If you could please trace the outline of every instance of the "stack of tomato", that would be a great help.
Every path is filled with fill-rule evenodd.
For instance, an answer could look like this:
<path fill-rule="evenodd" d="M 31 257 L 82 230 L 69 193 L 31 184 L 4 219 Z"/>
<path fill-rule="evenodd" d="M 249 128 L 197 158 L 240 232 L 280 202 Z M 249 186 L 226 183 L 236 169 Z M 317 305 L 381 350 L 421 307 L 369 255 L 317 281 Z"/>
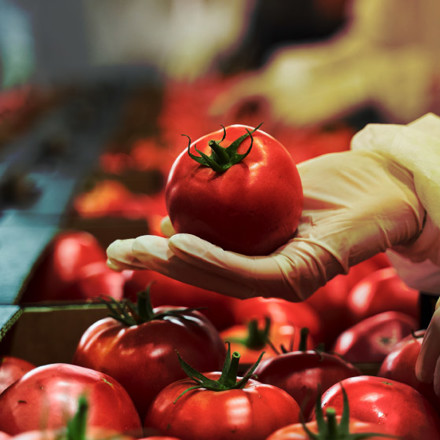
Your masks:
<path fill-rule="evenodd" d="M 106 301 L 110 316 L 93 324 L 83 335 L 69 364 L 54 364 L 35 367 L 20 377 L 11 374 L 10 384 L 0 395 L 0 431 L 13 435 L 41 428 L 56 430 L 68 424 L 84 395 L 88 403 L 88 415 L 81 431 L 98 428 L 137 437 L 160 435 L 184 440 L 318 438 L 334 439 L 349 438 L 350 434 L 371 432 L 370 438 L 391 435 L 410 440 L 440 439 L 440 405 L 430 386 L 418 383 L 413 373 L 423 329 L 418 329 L 418 293 L 402 283 L 384 255 L 379 255 L 352 268 L 348 274 L 336 277 L 304 303 L 291 303 L 278 298 L 255 298 L 240 300 L 184 284 L 148 270 L 112 272 L 105 265 L 105 252 L 91 234 L 73 231 L 63 233 L 55 238 L 36 273 L 31 297 L 34 302 L 52 300 Z M 207 144 L 213 151 L 209 157 L 200 140 L 193 143 L 178 158 L 168 181 L 174 187 L 167 193 L 167 209 L 177 230 L 187 232 L 192 226 L 190 216 L 197 212 L 197 224 L 204 227 L 199 231 L 190 231 L 216 242 L 218 232 L 224 241 L 216 244 L 245 253 L 270 252 L 293 235 L 301 210 L 300 182 L 281 143 L 254 128 L 235 126 L 219 130 Z M 264 244 L 264 250 L 247 248 L 246 242 L 255 243 L 254 235 L 263 236 L 269 219 L 256 208 L 258 221 L 247 231 L 228 237 L 228 228 L 209 228 L 213 212 L 199 211 L 199 204 L 211 203 L 202 183 L 218 172 L 215 190 L 230 192 L 222 187 L 231 167 L 235 179 L 251 167 L 241 165 L 253 147 L 254 157 L 266 157 L 262 149 L 268 141 L 272 152 L 291 176 L 294 188 L 284 193 L 293 199 L 273 206 L 273 210 L 291 226 L 281 233 L 268 234 L 258 245 Z M 180 175 L 179 166 L 196 169 L 191 175 L 198 173 L 198 197 L 189 200 L 184 197 L 190 183 L 179 186 L 173 180 Z M 233 206 L 234 217 L 249 225 L 248 210 Z M 221 146 L 229 129 L 239 137 L 227 147 Z M 288 209 L 291 202 L 299 202 L 295 209 Z M 253 182 L 261 187 L 261 178 Z M 246 188 L 254 196 L 253 188 Z"/>
<path fill-rule="evenodd" d="M 7 437 L 41 438 L 61 435 L 78 408 L 82 397 L 87 399 L 89 410 L 82 430 L 73 437 L 101 438 L 115 432 L 124 438 L 227 439 L 309 439 L 319 430 L 323 438 L 338 439 L 349 433 L 376 433 L 371 438 L 387 435 L 413 440 L 440 438 L 440 402 L 428 385 L 417 382 L 413 372 L 423 333 L 400 337 L 404 327 L 399 319 L 406 315 L 401 311 L 388 311 L 388 306 L 370 298 L 368 307 L 377 323 L 367 332 L 348 322 L 344 332 L 349 332 L 357 348 L 342 354 L 323 351 L 319 345 L 323 342 L 319 311 L 307 304 L 290 304 L 279 299 L 261 298 L 228 301 L 222 296 L 190 287 L 146 271 L 131 273 L 126 282 L 132 300 L 108 298 L 109 316 L 96 322 L 85 331 L 69 364 L 32 365 L 18 358 L 4 357 L 0 366 L 0 430 Z M 349 299 L 368 279 L 371 292 L 377 290 L 384 281 L 395 284 L 395 295 L 399 286 L 387 267 L 375 269 L 346 293 Z M 372 357 L 380 371 L 374 375 L 367 374 L 360 368 L 365 359 L 359 356 L 364 353 Z M 218 319 L 217 326 L 210 320 L 205 307 L 214 307 L 217 312 L 228 309 L 224 319 Z M 167 305 L 158 305 L 161 292 L 168 292 Z M 380 339 L 395 338 L 393 346 Z M 135 300 L 131 294 L 143 285 Z M 381 326 L 392 320 L 395 326 Z M 334 347 L 342 347 L 335 338 Z M 377 265 L 376 259 L 367 263 Z M 390 314 L 388 321 L 381 317 Z"/>

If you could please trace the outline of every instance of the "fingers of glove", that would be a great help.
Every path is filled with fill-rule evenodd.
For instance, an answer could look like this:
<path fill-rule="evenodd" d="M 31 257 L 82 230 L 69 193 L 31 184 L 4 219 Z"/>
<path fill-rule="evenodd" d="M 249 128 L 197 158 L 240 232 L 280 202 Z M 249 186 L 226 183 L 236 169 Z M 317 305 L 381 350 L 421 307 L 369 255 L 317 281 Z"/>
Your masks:
<path fill-rule="evenodd" d="M 166 217 L 163 217 L 160 224 L 160 228 L 162 233 L 165 237 L 169 237 L 175 234 L 175 231 L 170 219 L 169 216 L 164 216 Z"/>
<path fill-rule="evenodd" d="M 342 272 L 343 268 L 335 258 L 322 246 L 311 241 L 301 240 L 293 240 L 277 251 L 269 256 L 251 257 L 224 250 L 197 237 L 186 234 L 177 234 L 170 239 L 169 245 L 175 254 L 192 266 L 197 268 L 203 273 L 213 273 L 232 280 L 236 283 L 250 285 L 250 296 L 279 297 L 292 301 L 298 301 L 304 299 L 338 273 Z"/>
<path fill-rule="evenodd" d="M 136 238 L 132 244 L 132 254 L 136 261 L 142 262 L 143 268 L 154 270 L 177 280 L 209 290 L 218 292 L 226 295 L 244 299 L 255 296 L 255 288 L 253 284 L 254 279 L 245 277 L 235 277 L 229 272 L 225 273 L 218 271 L 210 271 L 201 269 L 198 265 L 195 265 L 181 258 L 173 251 L 173 247 L 168 245 L 170 240 L 162 237 L 148 235 Z"/>
<path fill-rule="evenodd" d="M 126 270 L 145 269 L 145 267 L 142 262 L 137 261 L 132 252 L 132 246 L 134 242 L 134 239 L 126 239 L 124 240 L 117 240 L 113 242 L 108 246 L 107 251 L 107 265 L 112 269 L 118 271 Z"/>

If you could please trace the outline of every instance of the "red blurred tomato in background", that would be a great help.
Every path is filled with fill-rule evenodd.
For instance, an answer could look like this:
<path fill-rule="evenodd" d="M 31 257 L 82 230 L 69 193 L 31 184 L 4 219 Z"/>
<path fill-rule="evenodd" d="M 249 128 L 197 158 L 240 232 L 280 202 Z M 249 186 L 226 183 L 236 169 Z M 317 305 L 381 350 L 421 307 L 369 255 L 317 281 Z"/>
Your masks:
<path fill-rule="evenodd" d="M 398 312 L 384 312 L 364 319 L 341 333 L 336 340 L 333 348 L 333 352 L 341 356 L 348 361 L 354 363 L 380 363 L 393 349 L 397 343 L 417 328 L 418 322 L 411 316 Z"/>
<path fill-rule="evenodd" d="M 388 267 L 373 272 L 360 280 L 350 291 L 347 298 L 347 306 L 349 315 L 353 323 L 358 322 L 363 319 L 376 314 L 388 311 L 397 311 L 413 317 L 417 322 L 419 319 L 419 292 L 405 285 L 403 281 L 398 277 L 396 270 L 392 267 Z"/>
<path fill-rule="evenodd" d="M 415 374 L 415 366 L 423 341 L 425 330 L 421 330 L 414 333 L 401 340 L 393 349 L 382 362 L 378 372 L 378 376 L 395 380 L 409 385 L 416 389 L 428 399 L 440 413 L 440 398 L 434 392 L 432 383 L 424 383 L 419 381 Z"/>
<path fill-rule="evenodd" d="M 26 373 L 36 367 L 35 365 L 25 360 L 15 356 L 4 356 L 0 358 L 0 393 L 2 393 L 6 388 L 19 379 Z"/>
<path fill-rule="evenodd" d="M 150 295 L 153 306 L 172 305 L 193 308 L 199 308 L 201 313 L 205 315 L 214 325 L 217 329 L 221 330 L 235 324 L 234 313 L 235 304 L 240 301 L 234 298 L 187 284 L 173 279 L 154 271 L 148 270 L 139 270 L 135 271 L 127 271 L 126 279 L 124 285 L 124 297 L 135 302 L 138 292 L 145 290 L 151 283 Z"/>

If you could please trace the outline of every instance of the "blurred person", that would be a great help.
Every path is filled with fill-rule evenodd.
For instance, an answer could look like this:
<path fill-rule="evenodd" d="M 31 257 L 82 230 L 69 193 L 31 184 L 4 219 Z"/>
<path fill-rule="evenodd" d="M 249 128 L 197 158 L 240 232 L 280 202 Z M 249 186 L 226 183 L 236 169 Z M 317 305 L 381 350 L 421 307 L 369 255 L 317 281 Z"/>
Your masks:
<path fill-rule="evenodd" d="M 223 93 L 214 104 L 212 111 L 216 115 L 234 111 L 249 100 L 268 103 L 275 118 L 296 126 L 315 125 L 342 118 L 365 107 L 372 107 L 378 110 L 386 122 L 407 123 L 429 111 L 438 111 L 439 76 L 440 70 L 440 28 L 438 24 L 440 17 L 440 3 L 435 0 L 352 0 L 344 2 L 346 7 L 346 23 L 327 39 L 305 41 L 301 44 L 281 44 L 266 55 L 263 65 L 245 74 L 228 90 Z"/>

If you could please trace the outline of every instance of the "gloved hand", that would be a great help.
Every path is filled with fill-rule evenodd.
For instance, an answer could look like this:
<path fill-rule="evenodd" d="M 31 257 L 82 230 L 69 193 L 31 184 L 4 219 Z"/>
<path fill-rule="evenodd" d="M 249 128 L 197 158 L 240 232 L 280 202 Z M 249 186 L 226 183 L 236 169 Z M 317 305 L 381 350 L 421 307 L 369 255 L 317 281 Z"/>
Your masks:
<path fill-rule="evenodd" d="M 250 257 L 227 251 L 190 234 L 175 234 L 169 238 L 154 236 L 143 236 L 128 240 L 119 240 L 111 244 L 107 250 L 109 266 L 115 269 L 151 269 L 184 282 L 238 298 L 247 298 L 255 296 L 278 297 L 293 301 L 303 300 L 337 274 L 348 272 L 349 267 L 389 248 L 407 246 L 416 240 L 422 230 L 425 217 L 425 211 L 415 192 L 412 173 L 380 153 L 368 151 L 349 151 L 320 156 L 298 165 L 304 191 L 304 209 L 296 237 L 269 256 Z M 172 233 L 171 225 L 166 221 L 163 228 Z"/>

